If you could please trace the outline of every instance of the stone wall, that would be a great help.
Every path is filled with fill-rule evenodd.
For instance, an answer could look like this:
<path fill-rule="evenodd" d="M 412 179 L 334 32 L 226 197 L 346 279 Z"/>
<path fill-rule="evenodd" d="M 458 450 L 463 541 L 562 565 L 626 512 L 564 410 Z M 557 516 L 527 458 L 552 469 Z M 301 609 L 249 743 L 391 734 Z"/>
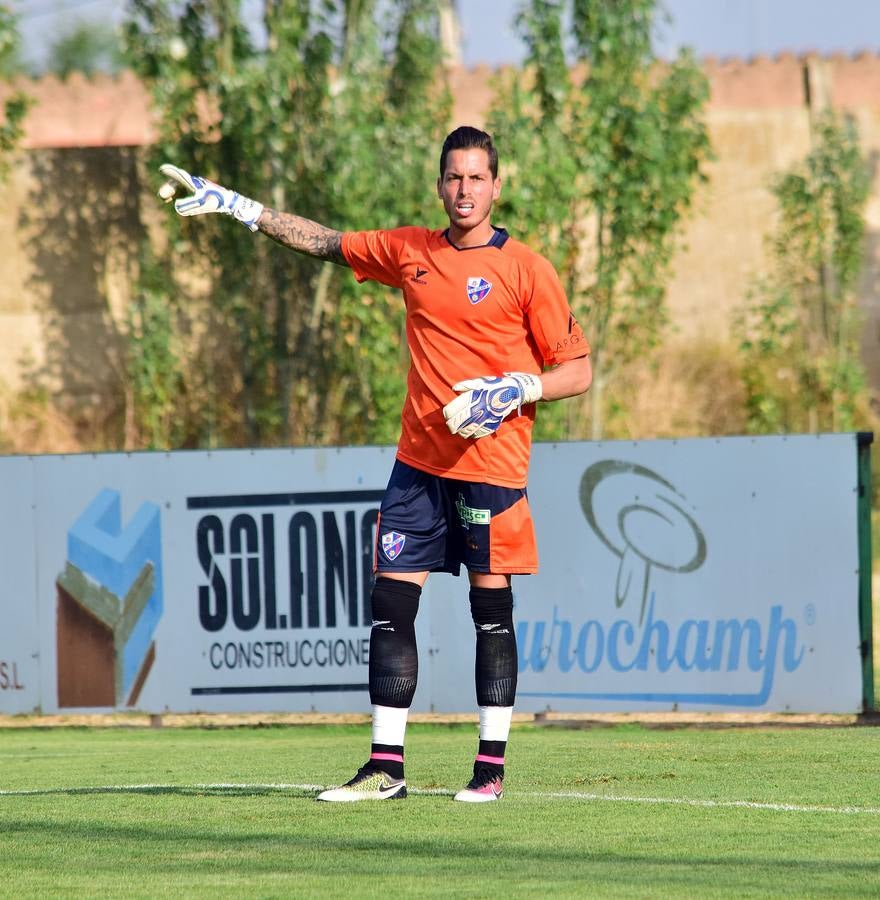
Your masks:
<path fill-rule="evenodd" d="M 68 395 L 96 397 L 120 389 L 119 332 L 133 271 L 142 203 L 149 204 L 153 186 L 138 175 L 138 148 L 150 143 L 154 135 L 146 90 L 132 74 L 114 78 L 24 81 L 17 84 L 37 101 L 27 119 L 24 151 L 0 203 L 0 324 L 6 339 L 0 349 L 0 383 L 14 391 L 35 374 L 48 378 Z M 675 261 L 669 297 L 673 320 L 681 339 L 726 339 L 732 312 L 742 303 L 750 283 L 765 263 L 765 238 L 773 225 L 774 205 L 768 186 L 772 176 L 804 157 L 810 146 L 810 111 L 831 104 L 854 114 L 875 173 L 868 211 L 867 259 L 860 300 L 865 316 L 863 351 L 873 385 L 880 389 L 880 184 L 875 163 L 880 156 L 880 55 L 822 57 L 785 55 L 771 59 L 702 61 L 712 87 L 707 116 L 715 157 L 709 168 L 709 182 L 700 192 Z M 492 94 L 492 71 L 479 67 L 451 72 L 456 105 L 455 121 L 483 125 Z M 10 89 L 0 85 L 0 102 Z"/>

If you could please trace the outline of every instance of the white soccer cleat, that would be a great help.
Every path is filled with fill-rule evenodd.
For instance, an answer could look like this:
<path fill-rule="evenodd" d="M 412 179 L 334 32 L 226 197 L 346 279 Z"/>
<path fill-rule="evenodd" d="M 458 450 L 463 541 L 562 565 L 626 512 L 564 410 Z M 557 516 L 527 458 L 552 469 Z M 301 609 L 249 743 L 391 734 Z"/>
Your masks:
<path fill-rule="evenodd" d="M 496 771 L 481 766 L 475 772 L 474 776 L 468 785 L 454 796 L 455 801 L 474 803 L 491 802 L 501 800 L 503 796 L 503 776 Z"/>
<path fill-rule="evenodd" d="M 367 764 L 361 768 L 355 776 L 347 783 L 339 787 L 323 791 L 316 799 L 320 801 L 343 802 L 353 802 L 365 800 L 377 800 L 404 799 L 407 795 L 405 779 L 394 779 L 386 773 Z"/>

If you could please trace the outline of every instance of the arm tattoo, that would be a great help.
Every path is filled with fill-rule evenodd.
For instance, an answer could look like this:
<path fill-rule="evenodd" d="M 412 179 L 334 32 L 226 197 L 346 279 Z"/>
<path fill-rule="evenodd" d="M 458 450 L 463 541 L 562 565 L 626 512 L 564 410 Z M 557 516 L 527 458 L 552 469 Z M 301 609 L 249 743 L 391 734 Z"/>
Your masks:
<path fill-rule="evenodd" d="M 349 266 L 341 250 L 342 233 L 305 218 L 295 215 L 266 208 L 258 222 L 259 230 L 283 246 L 301 253 L 341 265 Z"/>

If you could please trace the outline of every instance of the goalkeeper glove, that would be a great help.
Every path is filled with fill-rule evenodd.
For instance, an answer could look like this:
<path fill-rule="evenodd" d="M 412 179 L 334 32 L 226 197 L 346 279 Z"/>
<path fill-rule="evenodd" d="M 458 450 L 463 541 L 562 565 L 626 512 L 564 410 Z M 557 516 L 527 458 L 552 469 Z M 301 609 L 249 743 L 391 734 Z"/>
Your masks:
<path fill-rule="evenodd" d="M 542 396 L 542 382 L 538 375 L 524 373 L 506 373 L 501 377 L 482 377 L 459 382 L 452 389 L 463 392 L 444 407 L 443 411 L 447 426 L 451 433 L 467 438 L 479 438 L 495 433 L 504 419 L 515 409 L 521 414 L 522 404 L 538 402 Z"/>
<path fill-rule="evenodd" d="M 201 177 L 192 175 L 186 171 L 171 164 L 163 164 L 158 168 L 167 180 L 159 189 L 159 195 L 166 203 L 172 200 L 179 187 L 183 187 L 190 191 L 192 195 L 175 200 L 174 205 L 176 212 L 182 216 L 191 216 L 209 213 L 220 213 L 232 216 L 254 232 L 258 231 L 257 222 L 263 210 L 263 205 Z"/>

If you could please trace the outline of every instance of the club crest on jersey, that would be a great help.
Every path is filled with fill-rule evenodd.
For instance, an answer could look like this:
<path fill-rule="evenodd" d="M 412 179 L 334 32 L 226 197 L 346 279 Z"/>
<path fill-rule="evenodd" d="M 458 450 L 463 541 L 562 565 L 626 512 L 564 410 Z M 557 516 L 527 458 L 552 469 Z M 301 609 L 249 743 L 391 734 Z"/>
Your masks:
<path fill-rule="evenodd" d="M 481 277 L 471 277 L 467 279 L 467 295 L 471 304 L 476 304 L 483 300 L 488 294 L 493 284 Z"/>
<path fill-rule="evenodd" d="M 392 561 L 399 556 L 403 549 L 405 544 L 406 536 L 393 531 L 381 535 L 381 540 L 382 550 L 388 560 Z"/>

